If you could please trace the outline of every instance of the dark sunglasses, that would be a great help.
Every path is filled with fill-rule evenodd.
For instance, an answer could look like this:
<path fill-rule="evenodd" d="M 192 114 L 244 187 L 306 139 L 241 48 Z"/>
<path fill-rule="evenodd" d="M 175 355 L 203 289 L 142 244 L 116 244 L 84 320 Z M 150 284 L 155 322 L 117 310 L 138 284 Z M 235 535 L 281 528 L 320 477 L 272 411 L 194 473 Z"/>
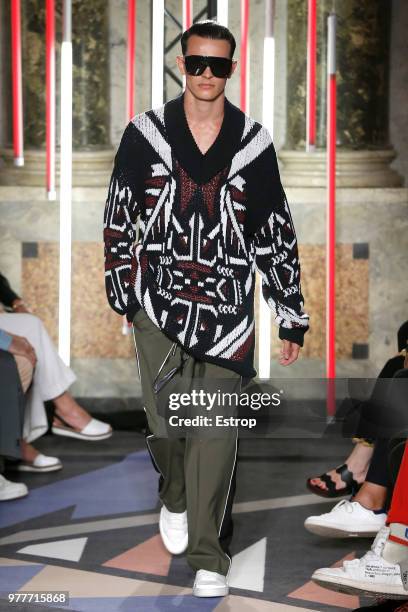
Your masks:
<path fill-rule="evenodd" d="M 187 73 L 192 76 L 198 76 L 203 74 L 207 66 L 209 66 L 214 77 L 221 78 L 227 78 L 230 74 L 232 66 L 232 59 L 222 57 L 212 56 L 190 55 L 184 56 L 184 60 Z"/>

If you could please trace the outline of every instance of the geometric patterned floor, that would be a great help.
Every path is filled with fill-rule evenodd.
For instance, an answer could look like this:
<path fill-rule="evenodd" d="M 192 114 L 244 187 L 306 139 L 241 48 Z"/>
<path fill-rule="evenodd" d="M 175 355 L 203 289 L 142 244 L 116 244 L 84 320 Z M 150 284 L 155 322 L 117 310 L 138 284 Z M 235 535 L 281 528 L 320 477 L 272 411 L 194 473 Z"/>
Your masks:
<path fill-rule="evenodd" d="M 8 473 L 10 479 L 27 483 L 31 492 L 25 499 L 0 503 L 0 610 L 75 610 L 79 612 L 177 611 L 258 612 L 335 611 L 353 610 L 364 603 L 355 597 L 338 594 L 318 587 L 308 580 L 315 568 L 334 564 L 344 559 L 363 554 L 370 544 L 370 540 L 339 541 L 315 537 L 303 530 L 303 522 L 307 516 L 327 511 L 334 503 L 308 494 L 304 484 L 307 476 L 319 474 L 325 467 L 339 465 L 349 447 L 346 440 L 241 440 L 237 476 L 237 489 L 233 511 L 234 537 L 231 546 L 233 561 L 230 576 L 230 595 L 225 598 L 194 598 L 191 592 L 194 575 L 183 556 L 172 557 L 164 548 L 158 533 L 157 476 L 151 465 L 142 434 L 116 430 L 112 439 L 98 443 L 87 443 L 50 436 L 43 437 L 36 446 L 44 452 L 60 456 L 65 469 L 54 474 L 39 475 Z M 70 599 L 68 606 L 20 605 L 10 606 L 4 598 L 7 592 L 69 591 Z"/>

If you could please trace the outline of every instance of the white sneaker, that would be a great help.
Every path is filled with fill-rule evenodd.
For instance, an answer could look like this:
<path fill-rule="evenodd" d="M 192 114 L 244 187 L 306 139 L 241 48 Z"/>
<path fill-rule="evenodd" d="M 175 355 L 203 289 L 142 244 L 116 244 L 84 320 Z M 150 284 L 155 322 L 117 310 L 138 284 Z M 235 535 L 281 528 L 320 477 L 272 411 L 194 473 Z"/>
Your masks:
<path fill-rule="evenodd" d="M 4 476 L 0 475 L 0 501 L 3 501 L 15 499 L 26 496 L 28 493 L 28 489 L 26 485 L 22 483 L 15 483 L 7 480 Z"/>
<path fill-rule="evenodd" d="M 161 536 L 166 549 L 173 554 L 181 554 L 186 550 L 188 543 L 188 535 L 187 512 L 185 511 L 181 513 L 172 513 L 163 505 L 160 512 L 159 527 Z"/>
<path fill-rule="evenodd" d="M 378 534 L 370 550 L 362 558 L 343 562 L 343 566 L 339 568 L 325 568 L 319 569 L 312 575 L 312 580 L 319 585 L 329 589 L 350 594 L 362 594 L 380 596 L 385 596 L 389 598 L 408 599 L 408 590 L 405 590 L 402 582 L 400 565 L 387 562 L 382 556 L 383 549 L 389 534 L 389 527 L 383 527 Z"/>
<path fill-rule="evenodd" d="M 311 516 L 306 519 L 304 525 L 307 530 L 316 535 L 341 538 L 342 537 L 375 537 L 379 531 L 386 523 L 387 514 L 384 512 L 378 514 L 365 508 L 359 503 L 342 500 L 328 513 L 317 516 Z"/>
<path fill-rule="evenodd" d="M 219 597 L 228 595 L 229 589 L 226 576 L 215 572 L 204 570 L 199 570 L 196 574 L 193 589 L 193 595 L 199 597 Z"/>

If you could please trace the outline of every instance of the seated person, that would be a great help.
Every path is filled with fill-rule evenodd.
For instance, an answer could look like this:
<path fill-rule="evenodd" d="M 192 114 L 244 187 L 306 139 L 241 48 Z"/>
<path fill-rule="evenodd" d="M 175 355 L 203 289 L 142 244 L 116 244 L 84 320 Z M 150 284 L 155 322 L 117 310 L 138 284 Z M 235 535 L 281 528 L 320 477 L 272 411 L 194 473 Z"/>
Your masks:
<path fill-rule="evenodd" d="M 406 444 L 405 451 L 392 499 L 391 506 L 386 525 L 378 533 L 370 550 L 362 558 L 344 562 L 341 568 L 322 568 L 313 573 L 312 580 L 318 584 L 332 590 L 355 594 L 365 595 L 370 594 L 374 596 L 408 599 L 408 444 Z"/>
<path fill-rule="evenodd" d="M 52 430 L 54 434 L 92 441 L 109 438 L 112 434 L 111 426 L 91 417 L 75 400 L 67 390 L 76 379 L 74 372 L 66 366 L 58 354 L 42 322 L 38 317 L 30 313 L 23 301 L 11 288 L 6 278 L 0 274 L 0 301 L 5 306 L 12 309 L 12 313 L 0 308 L 0 328 L 12 336 L 15 355 L 28 350 L 35 354 L 37 360 L 32 383 L 27 395 L 24 423 L 22 453 L 23 462 L 16 464 L 16 468 L 23 471 L 41 472 L 62 469 L 61 461 L 44 457 L 30 444 L 49 430 L 44 402 L 51 399 L 56 407 Z"/>
<path fill-rule="evenodd" d="M 333 590 L 356 594 L 369 594 L 393 598 L 399 598 L 408 600 L 408 443 L 405 442 L 405 449 L 393 494 L 390 509 L 385 526 L 380 529 L 370 550 L 362 558 L 351 561 L 344 561 L 342 567 L 336 568 L 324 568 L 317 570 L 311 578 L 320 585 Z M 408 400 L 408 395 L 400 384 L 408 382 L 408 356 L 404 361 L 405 368 L 398 371 L 393 378 L 390 386 L 388 408 L 394 410 L 397 415 L 402 415 L 401 409 L 406 411 Z M 407 436 L 406 422 L 403 426 L 405 440 Z M 387 465 L 392 465 L 387 455 L 386 459 Z"/>
<path fill-rule="evenodd" d="M 353 441 L 355 445 L 349 456 L 342 465 L 327 472 L 318 477 L 307 479 L 307 488 L 317 495 L 329 498 L 341 497 L 347 494 L 356 494 L 359 488 L 366 479 L 370 463 L 373 457 L 376 433 L 372 431 L 367 431 L 367 419 L 361 419 L 354 434 Z M 398 354 L 387 361 L 380 373 L 376 384 L 369 400 L 361 403 L 361 411 L 367 413 L 371 410 L 381 410 L 386 392 L 387 386 L 384 379 L 391 379 L 397 371 L 404 367 L 404 361 L 408 339 L 408 320 L 400 326 L 397 334 Z M 374 471 L 371 470 L 371 477 Z"/>
<path fill-rule="evenodd" d="M 12 482 L 4 477 L 4 458 L 21 459 L 21 451 L 20 442 L 22 434 L 24 414 L 24 395 L 32 381 L 33 369 L 33 362 L 26 357 L 20 356 L 13 357 L 12 353 L 7 350 L 11 342 L 10 336 L 0 329 L 0 460 L 0 501 L 16 499 L 27 495 L 28 490 L 25 484 Z"/>
<path fill-rule="evenodd" d="M 386 511 L 387 501 L 392 485 L 389 476 L 389 464 L 388 457 L 390 440 L 385 437 L 378 437 L 374 444 L 373 453 L 365 480 L 361 488 L 354 493 L 351 501 L 344 500 L 338 503 L 331 511 L 320 515 L 308 517 L 305 522 L 305 529 L 317 535 L 332 537 L 374 537 L 381 527 L 385 525 L 387 516 Z M 383 395 L 383 410 L 372 415 L 374 418 L 370 420 L 370 402 L 366 403 L 362 411 L 361 426 L 382 432 L 387 432 L 391 428 L 406 427 L 404 421 L 406 413 L 403 396 L 406 387 L 402 388 L 397 380 L 405 377 L 408 372 L 408 357 L 406 351 L 402 351 L 402 366 L 387 383 L 381 391 Z M 402 394 L 402 403 L 398 404 Z M 406 330 L 408 326 L 404 324 Z"/>

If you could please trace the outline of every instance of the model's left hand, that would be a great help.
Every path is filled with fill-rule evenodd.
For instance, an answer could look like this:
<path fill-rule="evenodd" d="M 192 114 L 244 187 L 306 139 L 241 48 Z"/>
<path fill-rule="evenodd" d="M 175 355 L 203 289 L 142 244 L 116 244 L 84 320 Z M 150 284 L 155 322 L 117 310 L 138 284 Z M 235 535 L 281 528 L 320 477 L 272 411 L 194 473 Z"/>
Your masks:
<path fill-rule="evenodd" d="M 279 361 L 280 365 L 286 366 L 291 364 L 297 360 L 299 354 L 300 348 L 298 344 L 291 342 L 287 340 L 282 340 L 282 344 Z"/>

